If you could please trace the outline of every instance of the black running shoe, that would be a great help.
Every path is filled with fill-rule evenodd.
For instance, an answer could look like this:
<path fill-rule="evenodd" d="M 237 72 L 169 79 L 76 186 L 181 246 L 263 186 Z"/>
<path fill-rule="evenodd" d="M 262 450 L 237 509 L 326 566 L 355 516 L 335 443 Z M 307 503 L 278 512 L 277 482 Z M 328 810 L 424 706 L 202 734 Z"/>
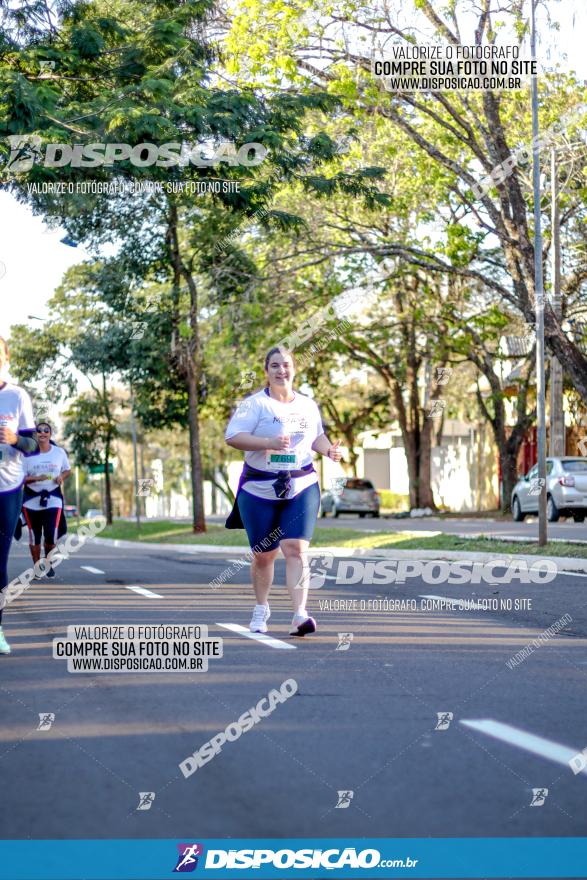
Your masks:
<path fill-rule="evenodd" d="M 316 632 L 317 628 L 316 622 L 314 618 L 294 615 L 289 633 L 291 635 L 301 637 Z"/>

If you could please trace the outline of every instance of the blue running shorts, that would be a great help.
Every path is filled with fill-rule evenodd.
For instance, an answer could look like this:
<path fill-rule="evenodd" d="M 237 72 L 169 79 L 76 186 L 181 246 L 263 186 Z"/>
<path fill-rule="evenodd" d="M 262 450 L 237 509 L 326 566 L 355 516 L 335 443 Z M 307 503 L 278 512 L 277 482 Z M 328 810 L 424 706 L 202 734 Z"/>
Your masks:
<path fill-rule="evenodd" d="M 256 497 L 242 489 L 238 494 L 238 508 L 252 549 L 262 552 L 276 549 L 283 538 L 303 539 L 310 541 L 313 535 L 320 505 L 320 491 L 318 483 L 313 483 L 292 499 L 272 500 Z M 279 529 L 277 535 L 269 540 L 269 536 Z"/>

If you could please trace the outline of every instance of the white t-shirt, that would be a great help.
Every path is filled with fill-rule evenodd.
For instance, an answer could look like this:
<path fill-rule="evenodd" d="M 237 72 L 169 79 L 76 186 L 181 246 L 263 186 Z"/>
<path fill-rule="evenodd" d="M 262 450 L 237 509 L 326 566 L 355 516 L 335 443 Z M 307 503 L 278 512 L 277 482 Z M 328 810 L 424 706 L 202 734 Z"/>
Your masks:
<path fill-rule="evenodd" d="M 9 428 L 17 434 L 20 430 L 35 430 L 35 425 L 30 397 L 27 392 L 12 383 L 8 383 L 0 389 L 0 426 Z M 0 494 L 19 488 L 24 480 L 24 455 L 17 449 L 8 444 L 0 443 Z"/>
<path fill-rule="evenodd" d="M 297 392 L 292 402 L 284 403 L 274 399 L 263 390 L 242 400 L 229 422 L 225 434 L 226 441 L 240 433 L 249 433 L 256 436 L 271 437 L 287 434 L 291 437 L 290 450 L 261 450 L 245 452 L 245 461 L 253 468 L 264 471 L 275 471 L 276 477 L 279 470 L 297 470 L 312 463 L 313 455 L 312 444 L 324 431 L 319 410 L 315 402 L 310 398 Z M 264 481 L 247 481 L 242 489 L 257 497 L 278 500 L 270 480 Z M 308 475 L 291 479 L 291 486 L 287 499 L 292 498 L 309 486 L 318 482 L 318 475 L 311 471 Z"/>
<path fill-rule="evenodd" d="M 60 475 L 63 471 L 70 470 L 70 464 L 65 450 L 58 446 L 51 445 L 46 453 L 40 453 L 25 459 L 25 476 L 32 476 L 49 474 L 54 478 Z M 60 498 L 55 496 L 47 499 L 47 507 L 41 507 L 40 498 L 35 498 L 25 501 L 24 505 L 27 509 L 36 510 L 42 510 L 52 508 L 58 508 L 62 506 Z M 52 491 L 58 487 L 54 479 L 48 479 L 28 484 L 29 489 L 39 493 L 43 490 Z"/>

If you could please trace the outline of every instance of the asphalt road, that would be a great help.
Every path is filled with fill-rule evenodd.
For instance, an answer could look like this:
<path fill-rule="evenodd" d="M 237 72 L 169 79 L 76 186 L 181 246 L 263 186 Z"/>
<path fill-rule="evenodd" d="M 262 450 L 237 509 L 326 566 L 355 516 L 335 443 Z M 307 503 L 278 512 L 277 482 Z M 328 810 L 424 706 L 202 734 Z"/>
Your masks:
<path fill-rule="evenodd" d="M 387 530 L 392 531 L 428 531 L 446 534 L 461 534 L 500 537 L 538 538 L 538 517 L 527 517 L 521 524 L 507 519 L 486 519 L 426 517 L 399 519 L 382 517 L 375 519 L 369 517 L 361 518 L 352 514 L 338 516 L 337 520 L 330 516 L 319 519 L 319 525 L 329 527 L 333 526 L 346 527 L 377 531 Z M 548 524 L 548 537 L 566 540 L 587 540 L 587 523 L 577 524 L 571 519 Z"/>
<path fill-rule="evenodd" d="M 587 746 L 587 648 L 586 577 L 562 574 L 551 585 L 433 585 L 414 579 L 406 585 L 340 585 L 331 579 L 311 597 L 320 631 L 304 640 L 290 640 L 283 562 L 279 562 L 272 603 L 271 636 L 295 649 L 278 648 L 219 626 L 220 622 L 247 626 L 253 602 L 246 567 L 215 591 L 209 582 L 230 564 L 231 555 L 195 556 L 143 547 L 131 550 L 89 544 L 57 569 L 57 579 L 37 582 L 5 612 L 4 628 L 14 653 L 0 659 L 0 771 L 2 783 L 1 837 L 5 839 L 275 837 L 584 836 L 587 774 L 573 775 L 567 757 Z M 52 659 L 51 640 L 71 624 L 208 624 L 211 634 L 224 639 L 224 657 L 210 661 L 208 672 L 67 673 L 65 661 Z M 177 765 L 286 679 L 295 679 L 299 691 L 186 780 Z M 366 604 L 374 599 L 418 599 L 424 595 L 480 599 L 531 599 L 531 609 L 392 611 Z M 508 660 L 566 613 L 572 618 L 568 626 L 511 669 Z M 28 566 L 26 548 L 17 547 L 10 560 L 12 577 Z M 140 791 L 156 794 L 149 809 L 137 810 Z M 39 713 L 55 714 L 51 728 L 39 731 Z M 337 651 L 341 632 L 354 634 L 349 649 Z M 532 806 L 533 789 L 549 789 L 542 805 Z M 446 729 L 437 729 L 439 713 L 453 713 Z M 353 792 L 348 807 L 337 807 L 340 792 Z M 137 585 L 158 597 L 130 590 Z M 569 747 L 558 759 L 556 744 Z M 512 742 L 511 726 L 523 732 Z"/>
<path fill-rule="evenodd" d="M 449 534 L 460 534 L 501 537 L 538 538 L 538 524 L 537 517 L 528 517 L 521 523 L 517 523 L 510 519 L 474 518 L 445 518 L 432 516 L 426 517 L 398 519 L 383 517 L 375 519 L 369 516 L 362 518 L 354 514 L 341 514 L 337 519 L 330 516 L 318 519 L 317 526 L 329 528 L 349 528 L 367 531 L 384 531 L 397 532 L 410 531 Z M 557 523 L 548 523 L 548 538 L 587 542 L 587 522 L 578 525 L 571 519 L 561 520 Z M 208 517 L 209 522 L 224 523 L 226 517 Z"/>

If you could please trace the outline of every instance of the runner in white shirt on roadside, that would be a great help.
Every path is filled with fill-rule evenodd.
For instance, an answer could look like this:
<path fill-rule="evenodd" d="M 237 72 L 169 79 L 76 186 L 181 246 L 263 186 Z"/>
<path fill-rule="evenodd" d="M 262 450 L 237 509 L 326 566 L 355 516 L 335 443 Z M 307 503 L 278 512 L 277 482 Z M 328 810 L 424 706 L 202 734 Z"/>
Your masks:
<path fill-rule="evenodd" d="M 71 473 L 69 461 L 65 451 L 51 440 L 52 430 L 48 422 L 38 422 L 37 427 L 37 435 L 39 446 L 39 453 L 27 459 L 25 466 L 26 471 L 24 496 L 23 513 L 29 531 L 29 545 L 33 563 L 37 563 L 41 556 L 41 540 L 44 539 L 45 559 L 49 557 L 64 526 L 64 502 L 61 486 Z M 45 573 L 48 578 L 55 578 L 55 572 L 49 563 Z"/>
<path fill-rule="evenodd" d="M 245 451 L 245 462 L 234 507 L 226 523 L 227 528 L 245 528 L 253 554 L 251 573 L 257 601 L 250 625 L 252 632 L 266 632 L 270 613 L 268 598 L 274 575 L 274 562 L 280 547 L 286 560 L 286 581 L 294 613 L 289 635 L 302 636 L 316 631 L 316 621 L 308 615 L 306 607 L 309 577 L 306 555 L 316 522 L 320 503 L 318 478 L 312 463 L 314 451 L 340 462 L 339 440 L 332 445 L 324 432 L 318 407 L 312 399 L 292 389 L 295 370 L 293 354 L 282 346 L 270 350 L 264 362 L 268 387 L 241 401 L 226 429 L 225 438 L 228 445 Z"/>
<path fill-rule="evenodd" d="M 24 456 L 36 452 L 38 446 L 35 436 L 35 426 L 30 398 L 26 391 L 7 381 L 9 352 L 5 340 L 0 336 L 0 654 L 8 654 L 12 651 L 5 637 L 2 626 L 2 617 L 5 601 L 5 589 L 8 583 L 7 563 L 13 536 L 22 505 L 24 475 Z"/>

